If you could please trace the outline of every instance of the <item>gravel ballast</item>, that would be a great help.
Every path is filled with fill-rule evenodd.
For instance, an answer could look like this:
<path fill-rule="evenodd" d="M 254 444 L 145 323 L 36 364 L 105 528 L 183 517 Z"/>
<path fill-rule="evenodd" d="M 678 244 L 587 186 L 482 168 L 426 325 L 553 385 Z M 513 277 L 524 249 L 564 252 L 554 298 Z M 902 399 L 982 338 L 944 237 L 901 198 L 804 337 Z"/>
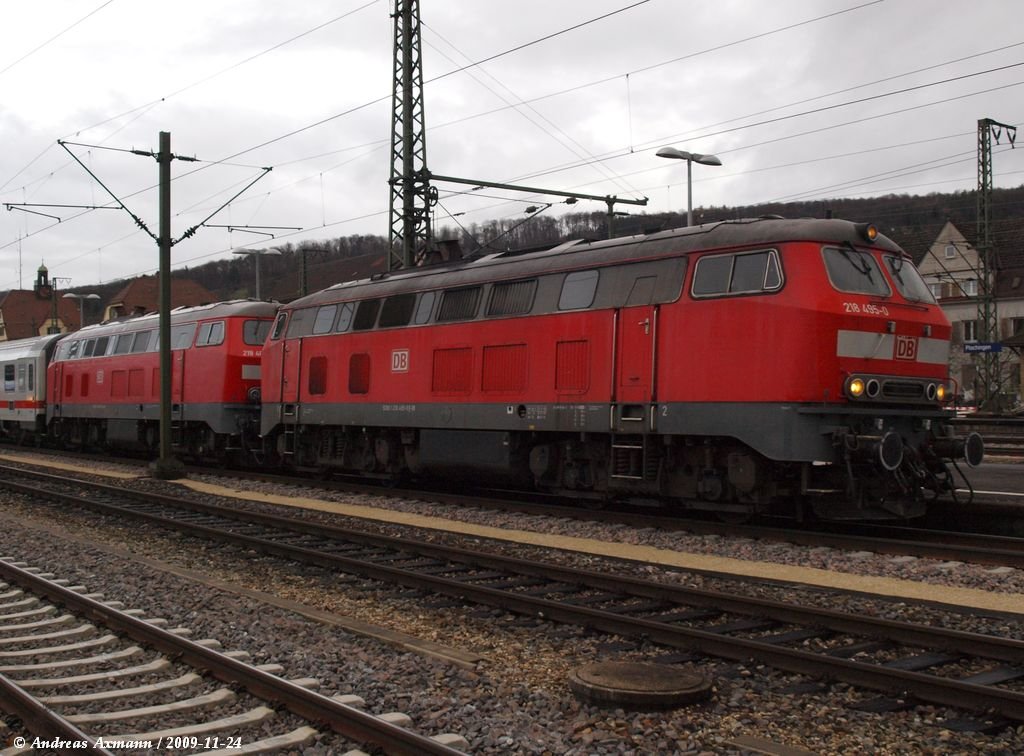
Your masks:
<path fill-rule="evenodd" d="M 354 693 L 364 698 L 371 712 L 405 711 L 421 733 L 457 732 L 467 738 L 475 753 L 743 753 L 753 738 L 820 753 L 1024 753 L 1024 727 L 1007 727 L 991 734 L 957 732 L 943 725 L 965 714 L 928 705 L 880 715 L 854 711 L 848 705 L 878 695 L 842 684 L 818 686 L 797 675 L 715 659 L 686 660 L 683 654 L 645 644 L 477 607 L 468 607 L 363 580 L 353 580 L 177 535 L 145 536 L 135 524 L 120 525 L 93 515 L 66 515 L 7 493 L 0 495 L 0 553 L 22 559 L 176 624 L 192 628 L 194 637 L 215 637 L 228 649 L 248 650 L 255 662 L 280 662 L 289 677 L 317 677 L 324 693 Z M 910 560 L 701 536 L 388 499 L 312 491 L 307 487 L 259 483 L 253 489 L 347 501 L 505 527 L 655 545 L 662 548 L 808 566 L 991 590 L 1024 591 L 1024 575 L 968 565 L 945 570 L 925 559 Z M 566 684 L 571 670 L 598 661 L 673 661 L 712 677 L 715 689 L 708 702 L 672 711 L 630 711 L 597 707 L 575 699 Z M 200 586 L 147 560 L 198 572 L 229 585 L 260 591 L 483 655 L 485 659 L 472 667 L 402 650 L 224 590 Z M 837 609 L 902 619 L 926 618 L 931 623 L 1019 638 L 1024 637 L 1018 616 L 975 618 L 947 609 L 835 594 L 819 588 L 808 595 Z M 737 589 L 736 581 L 758 596 L 787 591 L 784 587 L 730 580 L 595 557 L 487 542 L 485 548 L 593 568 L 607 569 L 713 589 Z M 416 530 L 416 536 L 484 549 L 480 540 Z M 362 528 L 394 535 L 411 535 L 408 528 L 359 521 Z M 307 518 L 349 526 L 352 519 L 309 511 Z M 143 480 L 128 485 L 164 491 L 178 488 L 172 484 Z M 306 752 L 330 753 L 330 746 L 322 742 Z M 280 512 L 275 506 L 246 504 L 255 509 Z M 240 483 L 202 476 L 236 489 Z M 115 557 L 103 550 L 107 543 L 119 549 Z M 790 693 L 799 684 L 811 692 Z"/>

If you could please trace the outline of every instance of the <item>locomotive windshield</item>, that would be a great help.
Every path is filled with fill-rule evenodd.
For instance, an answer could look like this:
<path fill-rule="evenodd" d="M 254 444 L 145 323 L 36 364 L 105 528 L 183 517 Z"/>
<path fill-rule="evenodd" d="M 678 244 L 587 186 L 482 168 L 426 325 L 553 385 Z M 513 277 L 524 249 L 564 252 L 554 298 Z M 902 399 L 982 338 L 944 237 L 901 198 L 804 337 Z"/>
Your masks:
<path fill-rule="evenodd" d="M 936 303 L 934 297 L 917 270 L 914 265 L 904 258 L 888 254 L 884 259 L 892 279 L 901 295 L 910 302 Z"/>
<path fill-rule="evenodd" d="M 846 248 L 827 248 L 823 249 L 824 259 L 829 278 L 834 288 L 842 292 L 866 294 L 885 297 L 890 295 L 891 291 L 874 256 L 867 252 L 848 247 Z"/>

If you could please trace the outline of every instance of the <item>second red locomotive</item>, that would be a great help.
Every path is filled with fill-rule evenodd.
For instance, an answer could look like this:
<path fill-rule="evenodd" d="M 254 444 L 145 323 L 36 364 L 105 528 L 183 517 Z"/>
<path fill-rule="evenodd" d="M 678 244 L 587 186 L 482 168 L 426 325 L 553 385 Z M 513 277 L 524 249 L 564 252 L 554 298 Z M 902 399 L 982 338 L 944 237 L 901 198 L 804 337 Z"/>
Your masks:
<path fill-rule="evenodd" d="M 171 379 L 173 440 L 179 452 L 198 458 L 226 459 L 233 452 L 246 457 L 258 441 L 255 426 L 259 410 L 260 369 L 262 346 L 278 306 L 249 300 L 175 309 L 171 314 L 172 373 Z M 160 383 L 158 321 L 156 314 L 88 327 L 66 336 L 60 341 L 47 370 L 47 423 L 50 436 L 71 446 L 158 448 Z"/>

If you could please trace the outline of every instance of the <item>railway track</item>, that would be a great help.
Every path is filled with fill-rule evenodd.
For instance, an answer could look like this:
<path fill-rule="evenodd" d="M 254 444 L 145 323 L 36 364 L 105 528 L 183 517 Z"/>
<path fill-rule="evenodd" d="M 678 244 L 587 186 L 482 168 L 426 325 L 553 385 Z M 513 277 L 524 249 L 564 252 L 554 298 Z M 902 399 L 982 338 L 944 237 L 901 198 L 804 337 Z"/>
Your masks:
<path fill-rule="evenodd" d="M 730 659 L 754 662 L 813 677 L 844 681 L 897 696 L 1024 721 L 1024 694 L 1013 686 L 1024 677 L 1024 642 L 848 614 L 819 608 L 719 593 L 512 558 L 379 535 L 96 484 L 73 481 L 74 495 L 58 490 L 59 478 L 9 470 L 3 484 L 23 493 L 142 522 L 324 568 L 560 622 L 573 623 L 624 636 L 644 636 L 657 643 Z"/>
<path fill-rule="evenodd" d="M 33 742 L 67 745 L 54 748 L 105 754 L 120 749 L 199 753 L 228 749 L 243 752 L 297 749 L 319 737 L 321 728 L 327 727 L 355 744 L 379 747 L 390 753 L 421 754 L 461 754 L 451 745 L 465 742 L 455 735 L 426 738 L 407 729 L 408 718 L 400 712 L 376 717 L 359 710 L 363 702 L 356 696 L 327 697 L 315 692 L 316 680 L 289 681 L 278 676 L 280 665 L 250 665 L 242 652 L 222 653 L 216 640 L 190 641 L 186 629 L 165 629 L 166 620 L 142 618 L 137 611 L 124 611 L 115 603 L 107 602 L 19 562 L 0 559 L 0 708 L 21 720 L 30 736 L 18 736 L 26 751 L 16 745 L 0 754 L 29 752 Z M 266 736 L 276 718 L 275 709 L 286 709 L 306 722 L 292 729 Z"/>

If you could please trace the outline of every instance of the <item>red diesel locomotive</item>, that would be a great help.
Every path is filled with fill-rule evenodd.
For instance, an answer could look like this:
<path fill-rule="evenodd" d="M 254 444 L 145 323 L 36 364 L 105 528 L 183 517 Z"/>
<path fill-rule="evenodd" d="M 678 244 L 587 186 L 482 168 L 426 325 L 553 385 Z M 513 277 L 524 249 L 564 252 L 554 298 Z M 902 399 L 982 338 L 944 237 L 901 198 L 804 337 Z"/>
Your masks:
<path fill-rule="evenodd" d="M 179 452 L 202 458 L 225 459 L 229 453 L 251 450 L 258 419 L 261 350 L 278 305 L 248 300 L 177 309 L 171 312 L 172 404 L 172 438 Z M 70 446 L 158 448 L 160 383 L 158 316 L 154 314 L 84 328 L 61 339 L 47 369 L 47 423 L 50 436 Z"/>
<path fill-rule="evenodd" d="M 980 437 L 955 438 L 944 402 L 952 394 L 947 375 L 951 327 L 904 251 L 869 225 L 843 221 L 763 219 L 720 223 L 600 242 L 573 241 L 538 253 L 501 253 L 334 286 L 281 307 L 262 354 L 262 432 L 267 450 L 294 468 L 335 469 L 387 476 L 410 474 L 469 475 L 517 481 L 585 498 L 644 497 L 737 515 L 781 511 L 801 516 L 808 508 L 825 518 L 912 517 L 923 513 L 930 498 L 954 491 L 952 469 L 960 458 L 977 465 L 983 453 Z"/>

